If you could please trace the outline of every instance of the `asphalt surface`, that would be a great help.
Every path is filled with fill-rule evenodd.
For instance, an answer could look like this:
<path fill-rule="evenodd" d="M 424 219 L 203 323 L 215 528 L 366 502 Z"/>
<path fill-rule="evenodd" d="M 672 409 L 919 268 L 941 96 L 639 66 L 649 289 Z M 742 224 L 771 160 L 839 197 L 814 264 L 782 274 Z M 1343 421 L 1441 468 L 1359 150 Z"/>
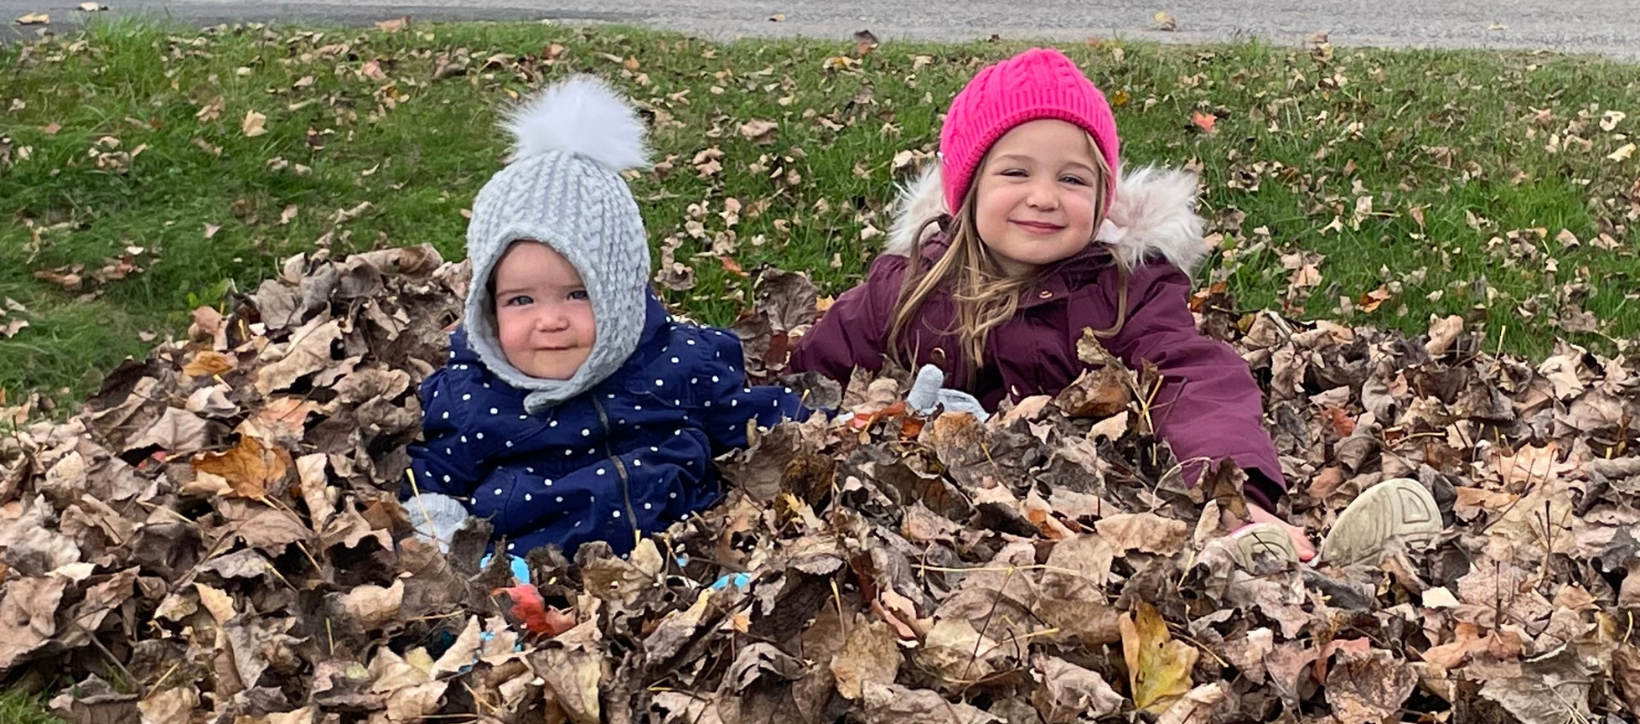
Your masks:
<path fill-rule="evenodd" d="M 1116 37 L 1190 43 L 1256 37 L 1278 44 L 1297 45 L 1314 32 L 1325 29 L 1336 46 L 1520 49 L 1593 54 L 1640 62 L 1640 0 L 1559 0 L 1551 3 L 1520 0 L 1048 0 L 943 0 L 939 1 L 851 0 L 808 2 L 770 0 L 464 0 L 424 6 L 383 0 L 328 2 L 273 0 L 105 0 L 108 16 L 147 14 L 199 25 L 244 21 L 361 25 L 404 16 L 427 20 L 542 20 L 569 23 L 625 23 L 680 31 L 718 39 L 752 36 L 792 36 L 845 39 L 866 28 L 880 39 L 966 40 L 992 36 L 1073 41 L 1094 37 Z M 16 19 L 31 13 L 47 13 L 58 32 L 74 27 L 91 14 L 79 10 L 79 0 L 0 0 L 0 38 L 32 35 L 47 26 L 17 24 Z M 1174 32 L 1159 30 L 1155 14 L 1167 11 L 1177 23 Z"/>

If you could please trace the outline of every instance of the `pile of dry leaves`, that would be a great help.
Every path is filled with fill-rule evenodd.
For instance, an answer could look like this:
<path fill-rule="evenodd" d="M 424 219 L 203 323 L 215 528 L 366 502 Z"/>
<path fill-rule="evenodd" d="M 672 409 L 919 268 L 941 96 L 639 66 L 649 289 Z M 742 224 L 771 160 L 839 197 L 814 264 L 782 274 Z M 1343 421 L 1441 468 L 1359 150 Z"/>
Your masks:
<path fill-rule="evenodd" d="M 466 529 L 448 556 L 412 537 L 395 493 L 421 419 L 415 386 L 441 358 L 466 288 L 465 270 L 424 247 L 332 259 L 299 257 L 225 316 L 202 308 L 188 336 L 116 371 L 79 415 L 62 424 L 36 423 L 0 440 L 0 672 L 10 681 L 73 682 L 52 703 L 70 721 L 265 724 L 438 721 L 537 722 L 1064 722 L 1141 717 L 1150 721 L 1618 721 L 1640 716 L 1640 652 L 1632 635 L 1640 594 L 1640 438 L 1629 424 L 1640 408 L 1633 368 L 1568 348 L 1538 365 L 1484 354 L 1452 318 L 1417 340 L 1325 324 L 1300 326 L 1268 313 L 1238 317 L 1212 292 L 1196 298 L 1205 331 L 1234 342 L 1267 385 L 1268 414 L 1291 481 L 1290 516 L 1320 533 L 1356 491 L 1388 476 L 1413 476 L 1433 488 L 1451 526 L 1427 552 L 1392 545 L 1381 566 L 1246 574 L 1202 546 L 1245 506 L 1234 466 L 1218 466 L 1193 490 L 1148 430 L 1153 370 L 1128 371 L 1087 344 L 1091 373 L 1056 399 L 1029 399 L 982 425 L 960 414 L 925 420 L 906 415 L 895 376 L 852 383 L 836 418 L 781 426 L 723 464 L 737 488 L 725 504 L 618 559 L 591 545 L 569 562 L 545 550 L 530 557 L 535 586 L 515 587 L 499 565 L 481 571 L 484 526 Z M 801 275 L 765 272 L 758 306 L 739 321 L 752 369 L 774 370 L 816 311 L 814 288 Z"/>

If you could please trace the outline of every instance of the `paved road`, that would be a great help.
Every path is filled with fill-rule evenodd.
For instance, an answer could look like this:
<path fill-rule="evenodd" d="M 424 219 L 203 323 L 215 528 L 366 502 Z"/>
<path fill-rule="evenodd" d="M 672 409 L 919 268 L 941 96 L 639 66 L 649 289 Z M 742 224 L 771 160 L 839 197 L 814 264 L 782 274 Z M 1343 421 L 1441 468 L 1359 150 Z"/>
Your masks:
<path fill-rule="evenodd" d="M 1640 0 L 1158 0 L 828 0 L 821 2 L 790 0 L 455 0 L 438 5 L 417 5 L 389 0 L 105 0 L 108 15 L 157 14 L 200 25 L 239 20 L 289 20 L 358 25 L 406 15 L 422 19 L 529 20 L 632 23 L 719 38 L 750 36 L 799 36 L 846 39 L 860 29 L 870 29 L 881 39 L 967 39 L 1000 36 L 1069 40 L 1115 36 L 1175 42 L 1197 42 L 1254 36 L 1282 44 L 1298 44 L 1316 30 L 1328 30 L 1335 46 L 1522 48 L 1598 54 L 1631 61 L 1640 60 Z M 88 15 L 78 10 L 79 0 L 0 0 L 0 36 L 33 33 L 39 26 L 17 26 L 14 21 L 27 13 L 44 12 L 60 27 L 71 27 Z M 1178 26 L 1172 33 L 1156 29 L 1157 11 L 1169 11 Z"/>

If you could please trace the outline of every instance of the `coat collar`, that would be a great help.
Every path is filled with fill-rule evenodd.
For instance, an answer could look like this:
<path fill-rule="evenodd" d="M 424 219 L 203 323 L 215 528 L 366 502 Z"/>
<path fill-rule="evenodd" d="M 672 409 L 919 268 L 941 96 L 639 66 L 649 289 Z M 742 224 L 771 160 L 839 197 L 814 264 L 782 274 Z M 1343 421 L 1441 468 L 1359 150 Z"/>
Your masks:
<path fill-rule="evenodd" d="M 1147 167 L 1119 174 L 1113 206 L 1092 247 L 1107 249 L 1107 255 L 1118 255 L 1130 266 L 1137 266 L 1151 259 L 1162 259 L 1190 274 L 1211 250 L 1202 240 L 1203 220 L 1195 213 L 1197 182 L 1196 174 L 1183 171 Z M 933 163 L 909 186 L 902 189 L 898 211 L 882 254 L 906 256 L 919 234 L 926 240 L 944 231 L 944 220 L 950 217 L 944 200 L 940 164 Z M 927 222 L 942 219 L 938 226 Z"/>

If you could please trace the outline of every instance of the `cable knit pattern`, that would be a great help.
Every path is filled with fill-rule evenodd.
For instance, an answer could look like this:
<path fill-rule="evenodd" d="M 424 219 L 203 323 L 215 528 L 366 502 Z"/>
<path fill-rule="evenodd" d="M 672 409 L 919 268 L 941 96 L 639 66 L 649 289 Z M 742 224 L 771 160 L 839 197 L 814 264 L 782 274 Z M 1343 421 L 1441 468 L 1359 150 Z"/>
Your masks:
<path fill-rule="evenodd" d="M 597 162 L 600 139 L 574 136 L 558 129 L 566 142 L 584 142 L 588 152 L 548 148 L 521 138 L 518 146 L 529 151 L 493 176 L 476 197 L 469 225 L 467 243 L 474 282 L 465 305 L 468 344 L 487 368 L 509 384 L 529 392 L 525 403 L 530 412 L 539 412 L 590 389 L 619 369 L 638 346 L 645 314 L 650 253 L 639 208 L 619 170 Z M 597 327 L 597 338 L 586 362 L 569 380 L 544 380 L 524 374 L 508 363 L 501 348 L 488 287 L 496 265 L 511 243 L 530 238 L 551 246 L 578 270 L 587 288 Z M 563 108 L 538 104 L 532 112 L 554 121 L 554 114 L 575 114 L 577 105 L 602 104 L 598 109 L 607 117 L 613 102 L 632 114 L 630 108 L 603 84 L 587 79 L 573 79 L 548 90 L 544 96 L 559 91 Z M 633 114 L 630 124 L 615 124 L 604 132 L 642 131 Z M 604 145 L 629 145 L 636 139 L 614 138 Z M 577 91 L 575 97 L 562 97 L 565 90 Z"/>
<path fill-rule="evenodd" d="M 1114 117 L 1104 96 L 1070 59 L 1054 49 L 1035 48 L 981 70 L 954 99 L 942 128 L 940 146 L 948 208 L 957 210 L 984 156 L 995 142 L 1019 124 L 1041 119 L 1057 119 L 1075 124 L 1089 131 L 1111 171 L 1107 191 L 1114 197 L 1119 169 L 1119 141 Z"/>

